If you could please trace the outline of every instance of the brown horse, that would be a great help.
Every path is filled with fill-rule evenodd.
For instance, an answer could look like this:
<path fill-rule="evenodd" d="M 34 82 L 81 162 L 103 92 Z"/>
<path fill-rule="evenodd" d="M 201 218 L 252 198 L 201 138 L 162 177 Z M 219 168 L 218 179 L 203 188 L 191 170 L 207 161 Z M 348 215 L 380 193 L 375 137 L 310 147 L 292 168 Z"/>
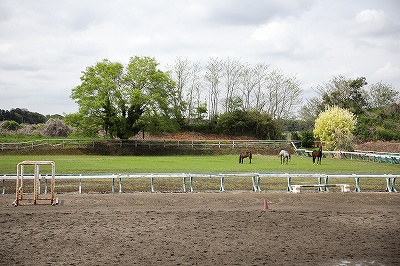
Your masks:
<path fill-rule="evenodd" d="M 322 154 L 322 146 L 320 146 L 318 150 L 315 150 L 312 152 L 313 164 L 321 164 Z M 315 162 L 315 160 L 317 157 L 317 162 Z"/>
<path fill-rule="evenodd" d="M 248 157 L 250 161 L 249 163 L 251 163 L 252 157 L 252 153 L 249 151 L 245 151 L 247 152 L 242 152 L 239 157 L 239 163 L 243 163 L 243 159 Z"/>

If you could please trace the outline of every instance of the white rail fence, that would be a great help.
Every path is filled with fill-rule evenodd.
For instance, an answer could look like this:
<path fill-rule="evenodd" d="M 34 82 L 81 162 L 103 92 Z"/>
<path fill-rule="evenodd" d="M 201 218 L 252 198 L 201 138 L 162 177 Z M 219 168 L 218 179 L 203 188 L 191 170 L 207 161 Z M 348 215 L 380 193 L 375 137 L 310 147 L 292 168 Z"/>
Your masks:
<path fill-rule="evenodd" d="M 337 151 L 323 151 L 323 156 L 332 158 L 357 160 L 361 160 L 374 162 L 385 163 L 396 164 L 400 164 L 400 154 L 398 153 L 383 152 L 367 151 L 357 150 L 353 152 Z M 312 150 L 301 149 L 297 149 L 296 145 L 292 142 L 294 148 L 297 155 L 302 156 L 312 156 Z"/>
<path fill-rule="evenodd" d="M 111 193 L 116 193 L 116 179 L 118 183 L 118 193 L 123 193 L 123 180 L 130 179 L 136 179 L 141 178 L 150 179 L 150 192 L 156 192 L 155 183 L 155 179 L 162 178 L 178 178 L 182 179 L 182 192 L 195 192 L 193 179 L 200 178 L 210 178 L 219 180 L 220 184 L 219 191 L 225 192 L 225 179 L 230 178 L 249 178 L 249 188 L 256 192 L 261 192 L 261 179 L 276 178 L 287 179 L 287 192 L 293 192 L 293 179 L 317 178 L 318 185 L 303 185 L 317 187 L 319 191 L 329 191 L 329 187 L 337 186 L 328 182 L 330 178 L 342 179 L 354 178 L 355 182 L 355 192 L 361 192 L 360 179 L 373 178 L 377 178 L 386 179 L 386 192 L 397 192 L 395 181 L 400 175 L 388 174 L 315 174 L 280 173 L 228 173 L 218 174 L 164 173 L 158 173 L 156 174 L 115 174 L 93 175 L 56 175 L 56 180 L 79 180 L 78 192 L 82 194 L 82 180 L 90 180 L 96 182 L 92 179 L 110 179 L 111 183 Z M 17 180 L 17 175 L 3 175 L 2 180 L 2 190 L 4 195 L 6 192 L 6 180 Z M 44 195 L 48 190 L 48 181 L 52 177 L 48 175 L 41 175 L 39 180 L 44 183 Z M 33 179 L 34 175 L 25 175 L 24 179 Z"/>
<path fill-rule="evenodd" d="M 46 139 L 42 140 L 38 140 L 25 142 L 11 143 L 0 143 L 0 148 L 2 151 L 7 150 L 22 150 L 40 148 L 62 148 L 73 147 L 78 148 L 91 147 L 95 147 L 99 145 L 106 145 L 124 147 L 145 147 L 149 148 L 154 147 L 162 147 L 166 148 L 171 147 L 183 147 L 194 148 L 198 147 L 203 148 L 212 147 L 216 147 L 220 148 L 227 147 L 231 148 L 256 147 L 272 145 L 290 145 L 294 141 L 286 140 L 144 140 L 130 140 L 126 139 L 116 140 L 98 140 L 76 139 Z M 300 144 L 300 141 L 296 142 Z"/>

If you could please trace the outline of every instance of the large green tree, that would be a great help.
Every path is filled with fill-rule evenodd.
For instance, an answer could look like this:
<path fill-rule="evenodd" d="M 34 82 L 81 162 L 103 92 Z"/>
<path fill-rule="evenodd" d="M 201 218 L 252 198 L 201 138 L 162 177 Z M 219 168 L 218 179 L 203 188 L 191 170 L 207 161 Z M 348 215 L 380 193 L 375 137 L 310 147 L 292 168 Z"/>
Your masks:
<path fill-rule="evenodd" d="M 105 130 L 109 137 L 127 138 L 137 133 L 148 126 L 154 124 L 154 121 L 159 121 L 163 125 L 167 125 L 171 127 L 178 126 L 179 128 L 179 124 L 170 121 L 180 119 L 182 115 L 178 106 L 183 103 L 177 102 L 174 82 L 169 78 L 167 74 L 157 69 L 158 64 L 154 58 L 148 57 L 140 57 L 136 56 L 131 58 L 128 64 L 125 68 L 120 62 L 112 62 L 105 59 L 86 69 L 83 73 L 80 85 L 72 89 L 71 98 L 75 100 L 79 106 L 79 112 L 72 117 L 79 118 L 79 122 L 74 124 L 84 128 L 89 132 L 94 133 L 94 129 L 101 128 Z"/>

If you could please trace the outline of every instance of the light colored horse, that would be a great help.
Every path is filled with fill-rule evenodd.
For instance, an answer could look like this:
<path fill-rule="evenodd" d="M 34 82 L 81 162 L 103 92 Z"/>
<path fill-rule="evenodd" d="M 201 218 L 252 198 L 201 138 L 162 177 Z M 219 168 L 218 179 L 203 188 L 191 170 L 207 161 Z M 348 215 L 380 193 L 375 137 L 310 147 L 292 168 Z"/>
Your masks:
<path fill-rule="evenodd" d="M 288 152 L 285 150 L 281 150 L 279 154 L 279 155 L 281 159 L 281 164 L 284 164 L 286 159 L 286 164 L 288 164 L 288 160 L 289 161 L 291 160 L 291 156 L 290 156 L 289 152 Z"/>

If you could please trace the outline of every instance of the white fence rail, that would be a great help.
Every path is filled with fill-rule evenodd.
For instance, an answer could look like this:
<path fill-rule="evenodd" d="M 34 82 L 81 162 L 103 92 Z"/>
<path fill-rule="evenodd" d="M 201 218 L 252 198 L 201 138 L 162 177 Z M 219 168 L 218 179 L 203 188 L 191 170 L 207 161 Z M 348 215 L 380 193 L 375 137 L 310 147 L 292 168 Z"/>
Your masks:
<path fill-rule="evenodd" d="M 130 147 L 162 147 L 166 148 L 171 147 L 187 147 L 192 148 L 201 147 L 199 148 L 216 147 L 220 148 L 227 147 L 232 148 L 253 147 L 273 145 L 289 145 L 294 141 L 284 140 L 144 140 L 130 140 L 126 139 L 116 140 L 98 140 L 76 139 L 46 139 L 42 140 L 38 140 L 25 142 L 11 143 L 0 143 L 0 150 L 23 150 L 47 147 L 58 148 L 75 147 L 79 148 L 88 147 L 95 147 L 99 145 L 111 145 L 123 147 L 129 146 Z"/>
<path fill-rule="evenodd" d="M 352 159 L 368 161 L 374 162 L 385 163 L 396 164 L 400 164 L 400 154 L 398 153 L 381 152 L 367 151 L 357 150 L 353 152 L 335 151 L 323 151 L 323 156 L 332 158 L 347 159 Z M 312 156 L 312 150 L 301 149 L 297 149 L 295 145 L 292 143 L 293 146 L 297 155 L 302 156 Z"/>
<path fill-rule="evenodd" d="M 156 189 L 154 180 L 158 178 L 182 178 L 182 192 L 187 192 L 187 185 L 189 185 L 189 191 L 194 193 L 193 180 L 197 178 L 208 178 L 219 179 L 220 183 L 219 191 L 225 191 L 225 187 L 224 183 L 226 178 L 248 177 L 251 182 L 253 191 L 260 192 L 261 191 L 261 179 L 276 178 L 282 178 L 287 180 L 287 192 L 293 192 L 292 178 L 316 178 L 318 183 L 318 191 L 328 191 L 331 186 L 327 181 L 331 178 L 354 178 L 355 182 L 355 192 L 361 192 L 360 179 L 371 178 L 382 178 L 386 179 L 386 187 L 385 191 L 390 192 L 397 192 L 395 181 L 400 175 L 386 174 L 381 175 L 377 174 L 308 174 L 286 173 L 234 173 L 212 174 L 203 174 L 197 173 L 193 174 L 189 173 L 159 173 L 155 174 L 115 174 L 93 175 L 56 175 L 56 180 L 66 180 L 70 179 L 79 180 L 78 192 L 82 194 L 82 180 L 99 179 L 111 179 L 111 192 L 115 194 L 115 180 L 118 180 L 118 192 L 123 193 L 123 179 L 145 178 L 150 179 L 151 183 L 150 191 L 155 193 Z M 6 180 L 17 180 L 17 175 L 2 175 L 3 186 L 2 189 L 4 195 L 6 192 Z M 47 181 L 52 177 L 45 175 L 41 175 L 40 180 L 45 183 L 45 194 L 47 191 Z M 34 175 L 25 175 L 24 179 L 33 179 Z"/>

